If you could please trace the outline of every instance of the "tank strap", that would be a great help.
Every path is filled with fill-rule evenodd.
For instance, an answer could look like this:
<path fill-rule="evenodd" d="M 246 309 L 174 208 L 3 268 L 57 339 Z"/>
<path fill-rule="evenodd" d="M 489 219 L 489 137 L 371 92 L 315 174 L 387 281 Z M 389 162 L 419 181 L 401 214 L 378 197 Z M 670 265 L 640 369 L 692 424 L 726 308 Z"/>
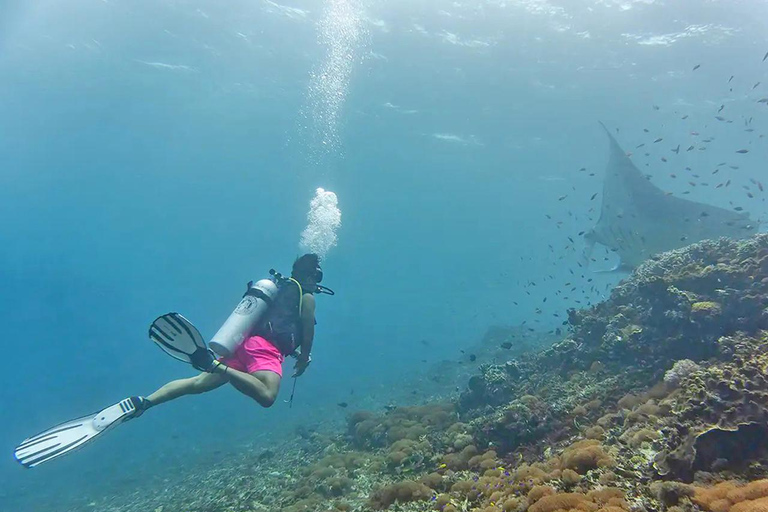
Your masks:
<path fill-rule="evenodd" d="M 301 285 L 297 280 L 292 277 L 287 278 L 298 286 L 300 294 L 299 297 L 299 315 L 301 316 L 302 312 L 303 298 L 303 289 Z"/>

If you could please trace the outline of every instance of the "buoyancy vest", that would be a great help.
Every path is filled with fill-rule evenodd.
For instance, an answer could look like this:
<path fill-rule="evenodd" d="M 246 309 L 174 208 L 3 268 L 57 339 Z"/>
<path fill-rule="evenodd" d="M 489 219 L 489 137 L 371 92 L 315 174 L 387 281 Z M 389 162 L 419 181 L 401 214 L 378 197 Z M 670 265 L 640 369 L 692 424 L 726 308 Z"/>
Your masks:
<path fill-rule="evenodd" d="M 303 295 L 303 289 L 296 279 L 289 278 L 282 281 L 278 284 L 278 292 L 271 305 L 261 326 L 256 333 L 266 339 L 278 348 L 284 356 L 292 355 L 301 344 L 303 332 L 301 318 L 301 310 Z"/>

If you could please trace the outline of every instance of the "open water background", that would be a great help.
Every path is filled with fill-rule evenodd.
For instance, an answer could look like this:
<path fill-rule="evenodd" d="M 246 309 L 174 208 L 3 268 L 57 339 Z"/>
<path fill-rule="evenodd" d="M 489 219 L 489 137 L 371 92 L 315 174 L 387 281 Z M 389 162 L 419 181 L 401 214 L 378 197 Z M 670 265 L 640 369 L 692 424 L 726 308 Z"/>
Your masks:
<path fill-rule="evenodd" d="M 332 428 L 344 419 L 343 400 L 353 408 L 378 407 L 418 388 L 426 367 L 465 357 L 459 351 L 477 342 L 490 325 L 527 325 L 544 332 L 560 325 L 566 309 L 599 300 L 621 276 L 586 272 L 577 265 L 582 245 L 577 234 L 593 225 L 608 147 L 597 121 L 604 120 L 627 151 L 648 142 L 650 156 L 634 155 L 639 167 L 665 190 L 721 206 L 741 205 L 756 218 L 766 218 L 765 201 L 750 178 L 768 183 L 766 135 L 768 78 L 768 4 L 764 1 L 547 0 L 407 1 L 330 0 L 277 3 L 270 1 L 2 0 L 0 4 L 0 341 L 4 358 L 0 384 L 0 499 L 3 511 L 67 510 L 106 494 L 150 487 L 167 475 L 215 463 L 229 453 L 291 437 L 297 425 Z M 26 472 L 11 459 L 14 446 L 32 433 L 135 394 L 148 394 L 167 380 L 192 375 L 189 368 L 165 356 L 145 338 L 153 318 L 170 310 L 182 312 L 210 337 L 236 304 L 248 280 L 262 277 L 269 268 L 290 269 L 310 201 L 317 186 L 337 192 L 343 217 L 338 243 L 324 262 L 326 281 L 339 295 L 319 298 L 315 361 L 298 385 L 293 409 L 281 402 L 266 412 L 230 389 L 177 401 L 121 428 L 78 453 Z M 669 153 L 704 137 L 715 137 L 705 151 Z M 690 165 L 702 178 L 670 178 Z M 730 177 L 734 184 L 718 190 L 714 185 Z M 720 162 L 728 163 L 717 177 L 710 174 Z M 280 400 L 291 392 L 286 378 Z"/>

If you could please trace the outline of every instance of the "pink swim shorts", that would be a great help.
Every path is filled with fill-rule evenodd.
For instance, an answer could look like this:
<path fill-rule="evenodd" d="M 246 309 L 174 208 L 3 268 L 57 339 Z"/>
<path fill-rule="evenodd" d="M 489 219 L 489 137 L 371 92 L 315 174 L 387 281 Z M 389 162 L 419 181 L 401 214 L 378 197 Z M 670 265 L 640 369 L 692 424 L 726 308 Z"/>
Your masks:
<path fill-rule="evenodd" d="M 272 371 L 282 377 L 282 364 L 284 360 L 283 354 L 271 343 L 264 338 L 259 336 L 253 336 L 248 338 L 242 343 L 231 357 L 220 359 L 224 364 L 236 370 L 248 373 L 252 373 L 256 371 Z"/>

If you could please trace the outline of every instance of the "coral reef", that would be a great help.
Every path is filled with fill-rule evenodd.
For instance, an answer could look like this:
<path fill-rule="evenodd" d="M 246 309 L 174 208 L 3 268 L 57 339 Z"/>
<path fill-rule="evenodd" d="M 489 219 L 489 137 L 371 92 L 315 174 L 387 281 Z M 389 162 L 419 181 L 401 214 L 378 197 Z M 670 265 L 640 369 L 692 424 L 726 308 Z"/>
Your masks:
<path fill-rule="evenodd" d="M 545 349 L 511 354 L 515 357 L 500 363 L 482 362 L 457 400 L 410 407 L 392 407 L 384 412 L 357 411 L 349 415 L 346 432 L 314 439 L 313 448 L 300 454 L 284 449 L 285 461 L 272 456 L 252 463 L 244 481 L 200 503 L 177 500 L 172 508 L 191 512 L 283 510 L 289 512 L 347 510 L 506 512 L 639 512 L 648 510 L 678 512 L 763 512 L 768 509 L 768 363 L 768 235 L 758 235 L 745 241 L 709 240 L 658 256 L 642 265 L 615 289 L 608 300 L 587 309 L 569 311 L 569 332 Z M 489 337 L 505 344 L 511 334 L 496 329 Z M 233 489 L 250 488 L 257 479 L 263 486 L 246 495 Z M 153 510 L 152 503 L 142 503 L 133 510 Z"/>

